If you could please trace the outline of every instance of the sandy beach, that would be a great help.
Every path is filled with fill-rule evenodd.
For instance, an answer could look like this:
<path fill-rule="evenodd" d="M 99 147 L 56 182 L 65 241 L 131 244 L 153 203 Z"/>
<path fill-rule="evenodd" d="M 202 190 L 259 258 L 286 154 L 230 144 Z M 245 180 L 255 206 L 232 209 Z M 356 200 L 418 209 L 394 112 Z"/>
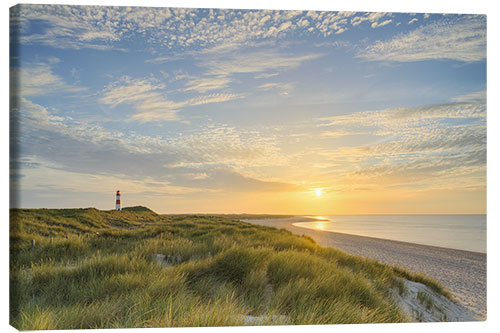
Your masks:
<path fill-rule="evenodd" d="M 486 320 L 486 254 L 438 247 L 429 246 L 389 240 L 324 231 L 320 231 L 294 226 L 293 223 L 309 221 L 307 219 L 299 217 L 276 219 L 244 220 L 250 223 L 286 229 L 296 234 L 311 236 L 319 245 L 334 247 L 346 252 L 375 259 L 388 264 L 401 266 L 416 272 L 421 272 L 441 282 L 463 306 L 472 312 L 476 320 Z"/>

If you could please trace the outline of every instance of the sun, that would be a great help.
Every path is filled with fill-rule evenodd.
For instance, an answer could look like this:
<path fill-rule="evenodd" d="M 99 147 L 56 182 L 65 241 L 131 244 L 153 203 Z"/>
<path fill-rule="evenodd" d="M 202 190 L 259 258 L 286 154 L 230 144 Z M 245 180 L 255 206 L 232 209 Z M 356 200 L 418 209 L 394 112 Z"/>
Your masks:
<path fill-rule="evenodd" d="M 316 196 L 321 196 L 323 193 L 323 189 L 321 188 L 318 188 L 314 189 L 314 192 Z"/>

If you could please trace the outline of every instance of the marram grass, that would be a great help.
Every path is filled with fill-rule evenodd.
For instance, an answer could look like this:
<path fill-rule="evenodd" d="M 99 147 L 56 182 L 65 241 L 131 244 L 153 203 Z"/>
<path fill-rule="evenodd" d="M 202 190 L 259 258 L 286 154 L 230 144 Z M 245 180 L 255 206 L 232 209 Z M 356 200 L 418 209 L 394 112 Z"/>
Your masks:
<path fill-rule="evenodd" d="M 206 326 L 227 326 L 249 324 L 244 320 L 250 316 L 261 318 L 252 325 L 287 324 L 387 323 L 407 321 L 392 299 L 393 292 L 405 293 L 400 277 L 424 283 L 444 295 L 450 296 L 436 281 L 400 268 L 388 266 L 376 261 L 350 255 L 334 249 L 321 247 L 308 237 L 294 235 L 287 231 L 235 221 L 223 216 L 161 216 L 143 207 L 131 207 L 120 212 L 92 209 L 11 209 L 10 229 L 10 323 L 21 330 Z"/>

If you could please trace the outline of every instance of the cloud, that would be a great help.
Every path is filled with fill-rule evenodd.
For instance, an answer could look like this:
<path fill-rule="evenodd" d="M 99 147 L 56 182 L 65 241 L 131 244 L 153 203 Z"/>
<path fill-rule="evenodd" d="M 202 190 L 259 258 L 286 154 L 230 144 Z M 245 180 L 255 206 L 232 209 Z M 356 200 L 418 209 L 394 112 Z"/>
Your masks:
<path fill-rule="evenodd" d="M 19 41 L 25 44 L 43 44 L 58 48 L 68 48 L 73 49 L 90 48 L 104 50 L 114 49 L 127 50 L 119 45 L 120 42 L 139 38 L 151 45 L 166 47 L 167 49 L 212 48 L 218 52 L 233 49 L 236 45 L 240 45 L 253 41 L 282 37 L 291 32 L 305 35 L 318 34 L 325 36 L 341 33 L 365 20 L 375 22 L 391 14 L 383 13 L 362 13 L 362 18 L 356 19 L 356 12 L 333 12 L 258 10 L 238 10 L 216 9 L 124 7 L 45 5 L 19 5 L 11 9 L 10 24 L 20 32 Z M 159 63 L 172 60 L 164 56 L 160 56 L 148 62 Z M 31 27 L 38 22 L 44 22 L 43 28 L 33 33 Z"/>
<path fill-rule="evenodd" d="M 314 25 L 314 29 L 310 32 L 315 32 L 316 28 L 324 37 L 328 36 L 332 34 L 339 34 L 349 29 L 349 17 L 354 15 L 354 12 L 321 12 L 319 15 L 319 19 L 315 20 Z"/>
<path fill-rule="evenodd" d="M 381 25 L 380 21 L 387 17 L 391 17 L 392 15 L 391 13 L 381 12 L 374 12 L 372 13 L 364 13 L 355 16 L 350 19 L 350 24 L 355 27 L 360 25 L 364 22 L 372 23 L 371 24 L 372 28 L 376 28 L 376 27 L 385 25 L 390 23 L 389 20 L 384 20 L 385 24 Z"/>
<path fill-rule="evenodd" d="M 182 109 L 212 103 L 220 103 L 243 98 L 249 93 L 232 93 L 232 83 L 236 74 L 252 74 L 253 78 L 266 79 L 277 75 L 281 72 L 297 68 L 306 62 L 322 57 L 324 54 L 316 54 L 290 55 L 266 48 L 262 50 L 253 47 L 251 51 L 233 52 L 228 54 L 194 53 L 190 54 L 196 59 L 196 66 L 202 71 L 197 77 L 191 74 L 179 73 L 169 81 L 185 79 L 177 90 L 184 93 L 182 99 L 172 99 L 167 91 L 167 85 L 153 77 L 138 79 L 123 77 L 119 80 L 108 85 L 99 101 L 113 108 L 121 104 L 131 105 L 136 112 L 127 119 L 148 122 L 165 120 L 170 121 L 180 121 L 179 113 Z M 293 83 L 259 82 L 257 89 L 267 90 L 276 89 L 286 96 L 293 89 Z M 194 92 L 204 95 L 186 98 Z M 164 73 L 167 79 L 173 77 L 169 73 Z"/>
<path fill-rule="evenodd" d="M 229 77 L 220 75 L 222 76 L 211 76 L 193 79 L 188 81 L 185 86 L 184 91 L 191 91 L 193 90 L 202 93 L 208 92 L 209 91 L 221 89 L 227 87 L 231 81 Z"/>
<path fill-rule="evenodd" d="M 392 21 L 393 20 L 389 19 L 381 22 L 373 22 L 371 25 L 372 28 L 375 28 L 382 27 L 391 23 Z"/>
<path fill-rule="evenodd" d="M 190 134 L 171 136 L 150 136 L 107 129 L 99 125 L 55 115 L 42 106 L 22 98 L 17 109 L 13 113 L 21 127 L 16 136 L 11 138 L 23 153 L 24 161 L 37 161 L 37 163 L 19 165 L 21 170 L 46 168 L 75 173 L 86 174 L 96 177 L 109 175 L 126 179 L 146 179 L 166 185 L 185 188 L 240 191 L 244 189 L 263 191 L 290 190 L 294 185 L 274 181 L 258 179 L 244 174 L 249 164 L 256 167 L 279 164 L 282 157 L 271 138 L 261 136 L 258 132 L 239 130 L 226 126 L 211 126 Z"/>
<path fill-rule="evenodd" d="M 355 135 L 364 134 L 364 132 L 358 131 L 356 132 L 339 129 L 340 130 L 329 131 L 321 132 L 320 136 L 322 137 L 331 138 L 339 138 L 345 136 L 351 135 Z"/>
<path fill-rule="evenodd" d="M 137 112 L 129 119 L 134 120 L 138 120 L 141 122 L 151 122 L 155 121 L 168 120 L 172 121 L 179 120 L 177 114 L 182 108 L 197 106 L 207 104 L 225 102 L 245 97 L 240 94 L 227 94 L 217 93 L 219 94 L 214 94 L 199 96 L 182 101 L 174 102 L 167 100 L 159 94 L 152 97 L 148 97 L 135 103 L 134 104 L 138 112 Z"/>
<path fill-rule="evenodd" d="M 264 181 L 249 177 L 244 176 L 230 169 L 224 168 L 217 168 L 203 173 L 203 177 L 194 177 L 189 174 L 178 175 L 173 181 L 173 183 L 182 183 L 184 186 L 200 188 L 219 188 L 237 192 L 261 192 L 294 191 L 299 187 L 289 183 L 270 181 Z"/>
<path fill-rule="evenodd" d="M 418 130 L 414 129 L 406 129 L 403 135 L 394 134 L 385 142 L 372 145 L 358 147 L 354 149 L 343 150 L 344 153 L 357 154 L 359 156 L 369 157 L 386 156 L 400 156 L 412 154 L 428 154 L 449 153 L 455 151 L 460 151 L 471 150 L 477 151 L 485 149 L 486 139 L 486 132 L 484 126 L 469 126 L 442 128 L 432 127 L 427 130 L 420 130 L 421 136 L 417 134 Z"/>
<path fill-rule="evenodd" d="M 465 182 L 481 182 L 485 180 L 486 154 L 486 104 L 479 102 L 469 102 L 383 110 L 358 112 L 348 115 L 320 119 L 319 127 L 329 129 L 320 135 L 336 140 L 345 135 L 353 135 L 364 136 L 368 142 L 355 146 L 342 146 L 332 151 L 323 152 L 325 157 L 321 162 L 323 166 L 330 164 L 335 165 L 338 183 L 351 184 L 413 184 L 420 183 L 424 186 L 433 186 L 440 182 L 449 183 L 452 178 L 455 183 L 459 180 Z M 339 164 L 347 163 L 348 169 L 339 168 Z M 338 175 L 340 169 L 346 176 Z"/>
<path fill-rule="evenodd" d="M 464 15 L 457 18 L 437 22 L 422 26 L 408 33 L 402 34 L 388 41 L 378 41 L 357 54 L 357 57 L 372 61 L 391 61 L 404 62 L 419 61 L 433 59 L 450 59 L 465 62 L 475 62 L 484 60 L 486 57 L 486 17 L 479 15 Z"/>
<path fill-rule="evenodd" d="M 22 33 L 18 37 L 20 42 L 26 44 L 43 44 L 58 48 L 79 49 L 83 47 L 98 49 L 109 49 L 110 45 L 107 43 L 119 40 L 121 32 L 112 24 L 106 24 L 106 14 L 112 14 L 112 7 L 74 6 L 48 5 L 26 5 L 22 4 L 12 8 L 10 12 L 11 25 L 19 26 L 21 32 L 25 32 L 29 30 L 34 20 L 47 22 L 49 25 L 31 34 Z"/>
<path fill-rule="evenodd" d="M 459 179 L 462 184 L 479 179 L 481 176 L 476 179 L 468 179 L 464 177 L 478 172 L 485 175 L 486 159 L 486 150 L 480 150 L 478 151 L 467 151 L 462 153 L 434 156 L 417 157 L 409 161 L 398 161 L 393 163 L 375 167 L 366 168 L 362 170 L 353 172 L 347 177 L 345 181 L 364 184 L 377 184 L 385 186 L 404 184 L 426 184 L 436 186 L 444 184 L 449 185 L 451 180 L 455 182 Z M 480 180 L 477 184 L 481 184 Z M 455 183 L 455 186 L 460 185 Z"/>
<path fill-rule="evenodd" d="M 47 60 L 48 63 L 52 64 L 56 64 L 60 62 L 62 60 L 54 56 L 51 57 L 50 56 Z"/>
<path fill-rule="evenodd" d="M 85 88 L 73 86 L 64 81 L 63 78 L 53 73 L 51 66 L 41 63 L 12 68 L 10 72 L 11 83 L 11 89 L 13 93 L 19 96 L 35 96 L 52 94 L 64 91 L 65 92 L 80 92 L 86 89 Z"/>
<path fill-rule="evenodd" d="M 286 83 L 278 82 L 269 82 L 256 87 L 258 89 L 267 91 L 272 90 L 276 90 L 281 91 L 281 95 L 282 94 L 288 95 L 293 89 L 294 85 L 295 84 L 290 82 Z"/>
<path fill-rule="evenodd" d="M 181 101 L 173 101 L 166 98 L 165 85 L 154 78 L 142 79 L 133 79 L 125 76 L 119 80 L 110 84 L 105 88 L 103 96 L 99 100 L 99 102 L 109 105 L 113 108 L 121 104 L 128 104 L 133 106 L 136 111 L 129 119 L 144 122 L 149 122 L 161 120 L 172 121 L 180 120 L 178 113 L 183 108 L 213 103 L 220 103 L 244 97 L 240 94 L 213 94 L 196 97 Z"/>
<path fill-rule="evenodd" d="M 457 96 L 453 98 L 452 99 L 453 102 L 462 103 L 486 103 L 487 94 L 486 90 L 482 90 L 480 91 L 473 92 L 463 95 Z"/>
<path fill-rule="evenodd" d="M 233 52 L 226 54 L 215 54 L 211 53 L 193 54 L 193 56 L 196 60 L 196 66 L 203 71 L 196 77 L 192 75 L 186 76 L 187 80 L 180 90 L 184 92 L 192 92 L 205 93 L 214 91 L 218 91 L 219 96 L 226 96 L 226 100 L 242 98 L 244 94 L 227 93 L 233 89 L 232 84 L 237 74 L 253 74 L 253 79 L 268 79 L 278 75 L 283 72 L 297 68 L 309 61 L 322 57 L 324 54 L 314 53 L 299 55 L 289 55 L 260 44 L 260 45 L 252 47 L 249 51 L 245 49 L 240 52 Z M 269 82 L 265 83 L 259 82 L 257 89 L 261 89 L 268 90 L 272 88 L 277 88 L 287 93 L 292 87 L 292 83 L 283 83 Z M 190 101 L 178 102 L 178 107 L 190 105 Z M 251 87 L 247 85 L 247 90 Z"/>
<path fill-rule="evenodd" d="M 253 78 L 258 79 L 269 78 L 274 77 L 279 75 L 279 73 L 261 73 L 257 75 Z"/>
<path fill-rule="evenodd" d="M 304 62 L 319 58 L 324 54 L 286 55 L 273 51 L 257 51 L 259 52 L 244 53 L 233 55 L 221 58 L 211 59 L 202 64 L 207 68 L 208 73 L 214 75 L 225 75 L 239 73 L 261 73 L 269 71 L 281 71 L 293 69 L 298 67 Z"/>
<path fill-rule="evenodd" d="M 120 80 L 109 85 L 105 89 L 105 95 L 100 100 L 100 102 L 110 105 L 114 107 L 122 103 L 136 103 L 145 101 L 151 98 L 160 98 L 158 91 L 165 88 L 165 85 L 159 83 L 155 80 L 151 79 L 138 79 L 134 80 L 127 76 L 123 76 Z"/>
<path fill-rule="evenodd" d="M 150 59 L 145 60 L 146 63 L 161 64 L 169 62 L 183 59 L 184 58 L 180 55 L 174 55 L 172 56 L 166 56 L 158 57 Z"/>
<path fill-rule="evenodd" d="M 182 107 L 193 106 L 194 106 L 213 103 L 218 103 L 232 100 L 241 98 L 244 96 L 237 94 L 228 94 L 216 93 L 218 94 L 213 94 L 195 97 L 182 102 L 177 103 Z"/>
<path fill-rule="evenodd" d="M 404 127 L 414 127 L 419 128 L 424 124 L 435 124 L 440 121 L 445 121 L 453 119 L 485 119 L 486 115 L 486 105 L 482 103 L 452 103 L 450 104 L 433 105 L 420 107 L 410 107 L 384 110 L 356 112 L 349 115 L 321 118 L 321 122 L 320 126 L 337 126 L 346 127 L 359 126 L 367 128 L 372 127 L 377 127 L 387 129 L 397 129 L 396 131 Z"/>

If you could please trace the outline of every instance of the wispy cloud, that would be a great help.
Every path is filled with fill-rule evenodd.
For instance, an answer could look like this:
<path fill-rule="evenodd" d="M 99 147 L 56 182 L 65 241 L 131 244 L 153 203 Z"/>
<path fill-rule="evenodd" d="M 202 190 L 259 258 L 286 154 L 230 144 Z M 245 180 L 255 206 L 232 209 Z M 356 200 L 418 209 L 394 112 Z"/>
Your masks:
<path fill-rule="evenodd" d="M 309 200 L 298 192 L 316 187 L 357 196 L 360 189 L 405 188 L 410 192 L 439 187 L 484 188 L 486 163 L 486 95 L 482 62 L 486 53 L 486 17 L 462 15 L 304 11 L 246 10 L 37 5 L 20 5 L 11 10 L 12 64 L 13 89 L 19 98 L 12 105 L 12 121 L 20 127 L 11 136 L 12 146 L 22 154 L 13 163 L 12 179 L 39 196 L 31 200 L 37 204 L 51 201 L 45 198 L 71 196 L 80 188 L 90 197 L 95 188 L 124 186 L 140 200 L 177 198 L 186 210 L 200 209 L 199 201 L 211 208 L 215 194 L 223 207 L 244 207 L 226 200 L 250 201 L 259 196 L 255 208 L 271 207 L 274 202 L 298 202 L 297 207 Z M 420 76 L 422 67 L 432 68 L 427 77 Z M 367 61 L 380 61 L 393 66 L 377 66 Z M 477 68 L 474 80 L 470 80 L 471 67 Z M 438 60 L 408 65 L 401 62 Z M 94 50 L 128 50 L 124 52 L 98 52 Z M 448 104 L 425 105 L 437 101 Z"/>
<path fill-rule="evenodd" d="M 246 167 L 250 165 L 254 167 L 279 164 L 283 157 L 275 146 L 275 142 L 269 137 L 262 137 L 258 132 L 246 131 L 227 126 L 211 126 L 195 133 L 171 136 L 150 136 L 115 130 L 110 130 L 95 124 L 55 115 L 42 106 L 22 98 L 18 108 L 14 113 L 22 128 L 14 139 L 23 143 L 24 157 L 42 163 L 46 167 L 59 169 L 59 170 L 96 176 L 111 175 L 121 175 L 126 178 L 135 179 L 141 176 L 162 184 L 176 187 L 204 189 L 251 190 L 267 191 L 290 190 L 294 185 L 275 181 L 258 179 L 244 174 Z M 192 101 L 193 104 L 206 102 L 206 100 Z"/>
<path fill-rule="evenodd" d="M 148 59 L 145 60 L 146 63 L 161 64 L 173 61 L 184 59 L 184 57 L 180 55 L 176 55 L 172 56 L 164 56 Z"/>
<path fill-rule="evenodd" d="M 408 23 L 408 25 L 411 25 L 413 23 L 418 22 L 418 19 L 416 18 L 411 19 Z"/>
<path fill-rule="evenodd" d="M 328 131 L 321 132 L 320 136 L 322 137 L 329 138 L 338 138 L 349 135 L 354 135 L 365 134 L 364 132 L 358 131 L 348 131 L 340 129 L 336 130 Z"/>
<path fill-rule="evenodd" d="M 424 158 L 415 158 L 410 161 L 394 161 L 391 165 L 387 164 L 375 167 L 366 168 L 359 171 L 353 172 L 344 179 L 344 182 L 352 184 L 375 185 L 387 187 L 398 185 L 419 185 L 423 188 L 429 188 L 445 186 L 449 188 L 455 188 L 466 185 L 479 185 L 484 182 L 485 168 L 486 156 L 485 151 L 469 151 L 458 154 L 439 156 L 427 156 Z M 477 177 L 470 177 L 476 173 Z M 455 183 L 451 187 L 450 183 Z"/>
<path fill-rule="evenodd" d="M 86 89 L 84 88 L 75 86 L 66 82 L 61 76 L 54 74 L 54 73 L 50 65 L 42 63 L 38 63 L 25 66 L 12 68 L 10 73 L 12 93 L 16 94 L 19 96 L 33 96 L 51 94 L 62 92 L 80 92 Z"/>
<path fill-rule="evenodd" d="M 312 53 L 300 55 L 290 55 L 279 51 L 274 48 L 269 48 L 265 45 L 259 44 L 249 50 L 219 54 L 207 53 L 203 52 L 202 54 L 192 53 L 197 68 L 201 69 L 201 73 L 197 75 L 186 75 L 182 78 L 188 79 L 178 88 L 183 92 L 196 92 L 200 93 L 215 92 L 220 96 L 224 95 L 230 97 L 227 100 L 244 97 L 245 92 L 236 94 L 231 92 L 234 88 L 232 85 L 237 74 L 252 74 L 246 87 L 247 91 L 251 91 L 255 88 L 263 90 L 277 89 L 282 93 L 287 93 L 292 89 L 293 83 L 280 83 L 266 81 L 269 79 L 279 75 L 279 74 L 299 67 L 306 63 L 322 57 L 323 53 Z M 190 104 L 187 100 L 178 104 L 179 107 L 184 106 L 183 103 Z M 257 80 L 254 87 L 252 80 Z"/>
<path fill-rule="evenodd" d="M 165 88 L 165 85 L 160 83 L 156 80 L 152 79 L 133 79 L 127 76 L 124 76 L 119 80 L 108 85 L 105 89 L 105 94 L 100 100 L 100 102 L 110 105 L 114 107 L 122 103 L 138 103 L 143 102 L 149 99 L 157 98 L 161 97 L 158 91 Z"/>
<path fill-rule="evenodd" d="M 231 81 L 229 77 L 221 75 L 217 76 L 211 76 L 192 79 L 187 82 L 185 86 L 184 91 L 191 91 L 193 90 L 202 93 L 209 91 L 221 89 L 227 87 Z"/>
<path fill-rule="evenodd" d="M 462 95 L 452 98 L 453 103 L 454 102 L 461 103 L 486 103 L 487 94 L 486 90 L 480 90 L 482 91 L 477 91 Z"/>
<path fill-rule="evenodd" d="M 486 105 L 482 103 L 454 103 L 450 104 L 434 105 L 419 107 L 411 107 L 373 111 L 356 112 L 349 115 L 321 118 L 320 121 L 323 122 L 320 126 L 361 126 L 365 127 L 376 126 L 390 128 L 393 126 L 416 126 L 423 123 L 438 120 L 475 118 L 484 119 L 486 116 Z"/>
<path fill-rule="evenodd" d="M 216 93 L 218 94 L 213 94 L 195 97 L 182 102 L 177 103 L 183 107 L 188 106 L 194 106 L 213 103 L 218 103 L 232 100 L 242 98 L 244 97 L 242 95 L 234 94 L 226 94 Z"/>
<path fill-rule="evenodd" d="M 320 126 L 329 129 L 320 135 L 336 139 L 348 134 L 372 136 L 371 140 L 364 144 L 355 146 L 344 146 L 324 154 L 333 162 L 337 164 L 343 161 L 348 162 L 352 172 L 348 172 L 347 176 L 338 178 L 338 182 L 366 184 L 389 184 L 427 182 L 427 186 L 432 186 L 432 182 L 444 182 L 464 174 L 477 174 L 473 181 L 484 181 L 486 161 L 486 105 L 482 103 L 455 103 L 457 104 L 438 105 L 416 108 L 412 107 L 386 110 L 358 112 L 350 115 L 325 118 L 320 120 Z"/>
<path fill-rule="evenodd" d="M 323 54 L 287 55 L 272 50 L 270 51 L 262 51 L 249 53 L 244 53 L 228 56 L 223 58 L 211 59 L 202 64 L 207 68 L 208 73 L 215 75 L 225 75 L 239 73 L 263 73 L 269 71 L 281 71 L 288 70 L 299 67 L 303 63 L 323 56 Z"/>
<path fill-rule="evenodd" d="M 280 74 L 278 73 L 261 73 L 257 75 L 253 78 L 258 79 L 265 79 L 277 76 Z"/>
<path fill-rule="evenodd" d="M 104 94 L 99 101 L 104 104 L 110 105 L 113 108 L 120 104 L 128 104 L 133 106 L 136 111 L 130 118 L 132 120 L 138 120 L 142 122 L 148 122 L 160 120 L 174 121 L 179 120 L 178 112 L 183 108 L 213 103 L 220 103 L 244 97 L 240 94 L 214 94 L 199 96 L 185 100 L 179 101 L 174 101 L 167 99 L 165 90 L 166 86 L 154 78 L 142 79 L 133 79 L 129 77 L 124 77 L 119 80 L 111 84 L 104 90 Z"/>
<path fill-rule="evenodd" d="M 287 95 L 293 90 L 294 84 L 295 83 L 289 82 L 285 83 L 281 82 L 269 82 L 256 87 L 258 89 L 267 91 L 272 90 L 277 90 L 282 94 Z"/>
<path fill-rule="evenodd" d="M 422 26 L 408 33 L 402 34 L 388 41 L 379 41 L 369 46 L 356 56 L 372 61 L 395 61 L 400 62 L 419 61 L 433 59 L 449 59 L 467 62 L 474 62 L 486 59 L 486 17 L 479 15 L 465 15 L 458 18 L 441 21 Z"/>
<path fill-rule="evenodd" d="M 381 22 L 373 22 L 371 25 L 372 28 L 376 28 L 385 26 L 391 23 L 392 21 L 393 20 L 389 19 Z"/>

